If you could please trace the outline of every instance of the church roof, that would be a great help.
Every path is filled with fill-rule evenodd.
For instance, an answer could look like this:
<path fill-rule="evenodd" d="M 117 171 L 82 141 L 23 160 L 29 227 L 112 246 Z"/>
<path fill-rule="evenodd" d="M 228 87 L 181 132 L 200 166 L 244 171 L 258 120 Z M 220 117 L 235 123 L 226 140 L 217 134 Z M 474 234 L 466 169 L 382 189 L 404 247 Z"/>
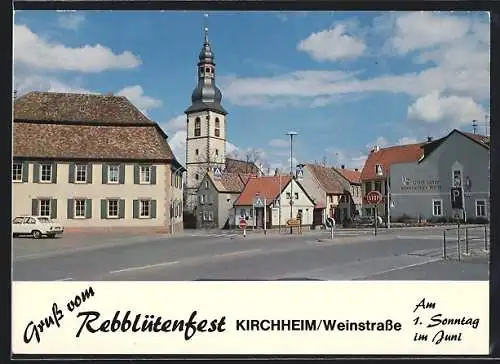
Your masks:
<path fill-rule="evenodd" d="M 247 162 L 243 160 L 234 159 L 225 157 L 225 171 L 228 173 L 244 173 L 257 174 L 261 172 L 257 166 L 252 162 Z"/>
<path fill-rule="evenodd" d="M 243 189 L 249 178 L 257 176 L 254 174 L 232 173 L 226 173 L 222 174 L 219 178 L 215 178 L 213 172 L 207 172 L 214 185 L 219 192 L 232 193 L 240 193 Z"/>

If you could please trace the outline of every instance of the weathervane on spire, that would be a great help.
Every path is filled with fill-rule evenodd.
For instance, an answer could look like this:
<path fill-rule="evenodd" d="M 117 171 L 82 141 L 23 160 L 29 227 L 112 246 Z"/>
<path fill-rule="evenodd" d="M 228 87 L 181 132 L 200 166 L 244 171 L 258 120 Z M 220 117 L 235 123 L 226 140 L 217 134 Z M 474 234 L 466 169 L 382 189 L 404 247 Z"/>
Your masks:
<path fill-rule="evenodd" d="M 204 29 L 205 43 L 208 43 L 208 13 L 205 13 L 204 16 Z"/>

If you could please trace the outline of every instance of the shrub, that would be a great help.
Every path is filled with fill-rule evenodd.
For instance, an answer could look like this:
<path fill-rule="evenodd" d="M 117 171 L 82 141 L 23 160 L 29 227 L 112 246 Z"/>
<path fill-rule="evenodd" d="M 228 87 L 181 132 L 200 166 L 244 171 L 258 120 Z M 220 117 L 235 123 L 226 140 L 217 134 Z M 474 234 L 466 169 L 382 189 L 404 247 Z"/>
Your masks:
<path fill-rule="evenodd" d="M 409 223 L 413 220 L 415 220 L 412 217 L 406 214 L 403 214 L 395 219 L 394 221 L 398 223 Z"/>

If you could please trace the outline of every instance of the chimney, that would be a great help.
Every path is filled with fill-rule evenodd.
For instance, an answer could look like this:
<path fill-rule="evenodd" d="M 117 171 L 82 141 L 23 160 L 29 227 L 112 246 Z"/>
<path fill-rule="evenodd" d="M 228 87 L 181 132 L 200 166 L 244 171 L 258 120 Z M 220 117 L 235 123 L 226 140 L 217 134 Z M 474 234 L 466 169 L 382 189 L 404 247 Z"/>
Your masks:
<path fill-rule="evenodd" d="M 341 165 L 341 169 L 345 169 L 345 165 Z"/>
<path fill-rule="evenodd" d="M 432 140 L 433 138 L 429 136 L 427 138 L 427 142 L 432 142 Z"/>
<path fill-rule="evenodd" d="M 275 171 L 274 175 L 277 176 L 278 176 L 279 172 L 277 167 L 275 170 Z"/>
<path fill-rule="evenodd" d="M 375 145 L 373 150 L 375 151 L 373 152 L 378 152 L 380 149 L 379 145 Z"/>

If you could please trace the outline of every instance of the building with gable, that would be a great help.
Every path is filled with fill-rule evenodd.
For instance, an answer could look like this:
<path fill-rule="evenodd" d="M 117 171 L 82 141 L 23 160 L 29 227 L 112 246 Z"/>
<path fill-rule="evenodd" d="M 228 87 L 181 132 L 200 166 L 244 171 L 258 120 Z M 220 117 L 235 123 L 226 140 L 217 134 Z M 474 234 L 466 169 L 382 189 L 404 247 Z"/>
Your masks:
<path fill-rule="evenodd" d="M 490 140 L 487 136 L 464 132 L 454 129 L 447 135 L 441 138 L 429 141 L 421 146 L 421 157 L 416 161 L 402 162 L 392 165 L 389 172 L 389 189 L 392 220 L 396 220 L 404 215 L 414 219 L 422 219 L 434 221 L 448 221 L 454 218 L 457 212 L 451 208 L 451 187 L 463 187 L 464 213 L 460 218 L 472 222 L 485 222 L 489 220 L 490 212 L 490 177 L 489 173 L 490 159 Z"/>
<path fill-rule="evenodd" d="M 14 105 L 12 182 L 13 196 L 12 215 L 29 214 L 47 216 L 60 222 L 67 228 L 139 228 L 178 231 L 182 230 L 183 181 L 182 174 L 185 170 L 176 159 L 167 143 L 167 136 L 158 125 L 143 114 L 124 96 L 38 92 L 30 92 L 16 99 Z"/>
<path fill-rule="evenodd" d="M 198 208 L 197 209 L 197 227 L 204 229 L 216 229 L 231 228 L 235 226 L 235 218 L 233 205 L 243 190 L 245 185 L 249 178 L 257 176 L 255 174 L 235 173 L 226 172 L 219 175 L 209 170 L 205 175 L 197 191 Z"/>
<path fill-rule="evenodd" d="M 271 228 L 281 226 L 286 228 L 286 223 L 291 217 L 295 219 L 299 214 L 302 215 L 302 226 L 309 226 L 313 224 L 313 214 L 314 204 L 313 200 L 300 183 L 294 177 L 293 179 L 288 175 L 275 175 L 249 178 L 242 192 L 234 204 L 235 214 L 234 212 L 236 226 L 241 218 L 247 218 L 247 226 L 251 227 L 264 228 L 264 215 L 266 222 L 266 227 Z M 254 206 L 254 202 L 258 199 L 262 204 L 258 206 Z"/>
<path fill-rule="evenodd" d="M 361 173 L 358 169 L 348 169 L 343 165 L 339 168 L 333 168 L 347 183 L 344 186 L 344 193 L 340 198 L 338 208 L 336 215 L 338 217 L 338 221 L 341 222 L 345 219 L 351 219 L 362 214 L 362 204 Z"/>

